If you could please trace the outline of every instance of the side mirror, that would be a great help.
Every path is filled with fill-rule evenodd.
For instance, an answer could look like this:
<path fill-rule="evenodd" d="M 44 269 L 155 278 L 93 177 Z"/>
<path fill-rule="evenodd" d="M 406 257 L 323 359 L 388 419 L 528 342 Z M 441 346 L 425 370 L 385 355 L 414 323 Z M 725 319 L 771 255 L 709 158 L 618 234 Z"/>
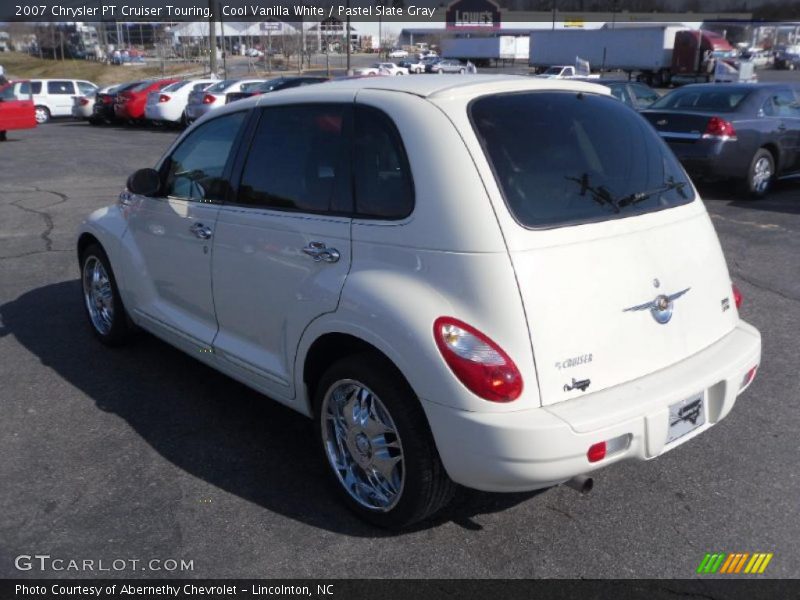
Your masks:
<path fill-rule="evenodd" d="M 156 196 L 161 186 L 160 175 L 155 169 L 150 168 L 146 168 L 135 171 L 127 180 L 127 188 L 131 193 L 144 196 Z"/>

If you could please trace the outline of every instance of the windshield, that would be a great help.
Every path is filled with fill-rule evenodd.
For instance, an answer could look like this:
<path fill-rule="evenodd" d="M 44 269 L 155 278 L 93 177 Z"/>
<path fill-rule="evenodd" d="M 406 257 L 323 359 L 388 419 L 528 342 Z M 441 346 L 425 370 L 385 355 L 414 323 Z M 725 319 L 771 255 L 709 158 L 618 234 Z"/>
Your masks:
<path fill-rule="evenodd" d="M 16 98 L 12 84 L 7 84 L 0 87 L 0 99 L 5 100 L 15 100 Z"/>
<path fill-rule="evenodd" d="M 213 93 L 218 92 L 222 92 L 228 87 L 234 84 L 238 80 L 223 80 L 204 90 Z"/>
<path fill-rule="evenodd" d="M 720 88 L 712 85 L 707 88 L 686 88 L 674 91 L 659 99 L 648 108 L 654 109 L 706 111 L 717 112 L 733 112 L 749 94 L 753 90 L 738 87 L 728 88 Z"/>
<path fill-rule="evenodd" d="M 486 96 L 474 101 L 469 108 L 473 125 L 510 210 L 520 224 L 527 227 L 551 227 L 624 217 L 662 209 L 690 202 L 694 196 L 686 175 L 672 153 L 646 120 L 611 96 L 569 92 L 523 92 Z"/>
<path fill-rule="evenodd" d="M 544 71 L 545 76 L 546 75 L 557 75 L 561 73 L 563 68 L 564 67 L 550 67 Z"/>

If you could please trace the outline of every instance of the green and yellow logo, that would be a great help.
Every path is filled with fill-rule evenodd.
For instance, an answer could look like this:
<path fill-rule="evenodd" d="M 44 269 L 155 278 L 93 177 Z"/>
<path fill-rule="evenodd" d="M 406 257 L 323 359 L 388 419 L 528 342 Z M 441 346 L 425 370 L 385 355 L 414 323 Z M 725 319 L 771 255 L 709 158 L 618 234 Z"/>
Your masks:
<path fill-rule="evenodd" d="M 724 574 L 762 574 L 773 557 L 773 553 L 706 553 L 698 567 L 696 572 L 699 574 L 713 574 L 717 573 Z"/>

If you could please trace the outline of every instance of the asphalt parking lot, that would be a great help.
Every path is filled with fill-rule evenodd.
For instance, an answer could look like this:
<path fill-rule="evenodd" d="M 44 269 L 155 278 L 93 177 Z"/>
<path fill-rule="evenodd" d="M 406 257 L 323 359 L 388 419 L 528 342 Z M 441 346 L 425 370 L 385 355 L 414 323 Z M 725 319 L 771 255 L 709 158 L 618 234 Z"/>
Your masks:
<path fill-rule="evenodd" d="M 18 571 L 14 563 L 18 555 L 46 554 L 65 559 L 192 560 L 192 572 L 126 571 L 101 575 L 221 577 L 676 577 L 691 577 L 706 552 L 774 552 L 767 577 L 800 577 L 800 477 L 796 463 L 800 445 L 800 377 L 800 181 L 782 182 L 767 200 L 741 201 L 724 185 L 701 190 L 720 236 L 733 278 L 745 294 L 743 317 L 762 330 L 764 361 L 755 382 L 723 423 L 678 449 L 652 462 L 620 464 L 598 474 L 592 494 L 582 496 L 564 486 L 535 494 L 495 495 L 464 491 L 440 519 L 396 536 L 369 527 L 348 514 L 328 490 L 313 446 L 311 423 L 146 334 L 129 347 L 109 351 L 93 339 L 81 305 L 73 232 L 89 211 L 114 202 L 129 172 L 153 164 L 177 134 L 171 131 L 94 127 L 69 120 L 13 134 L 0 148 L 0 393 L 0 577 L 98 576 L 97 572 Z"/>

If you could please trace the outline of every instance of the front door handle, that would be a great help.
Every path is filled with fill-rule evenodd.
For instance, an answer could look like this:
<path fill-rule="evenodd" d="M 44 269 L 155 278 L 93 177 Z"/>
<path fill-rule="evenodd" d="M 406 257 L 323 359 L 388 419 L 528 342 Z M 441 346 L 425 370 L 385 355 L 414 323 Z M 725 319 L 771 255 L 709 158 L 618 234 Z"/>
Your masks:
<path fill-rule="evenodd" d="M 194 234 L 198 239 L 209 240 L 212 236 L 212 229 L 199 222 L 197 222 L 189 227 L 190 232 Z"/>
<path fill-rule="evenodd" d="M 323 242 L 313 241 L 301 250 L 316 262 L 325 261 L 323 262 L 334 263 L 340 259 L 340 254 L 338 250 L 334 248 L 328 248 Z"/>

